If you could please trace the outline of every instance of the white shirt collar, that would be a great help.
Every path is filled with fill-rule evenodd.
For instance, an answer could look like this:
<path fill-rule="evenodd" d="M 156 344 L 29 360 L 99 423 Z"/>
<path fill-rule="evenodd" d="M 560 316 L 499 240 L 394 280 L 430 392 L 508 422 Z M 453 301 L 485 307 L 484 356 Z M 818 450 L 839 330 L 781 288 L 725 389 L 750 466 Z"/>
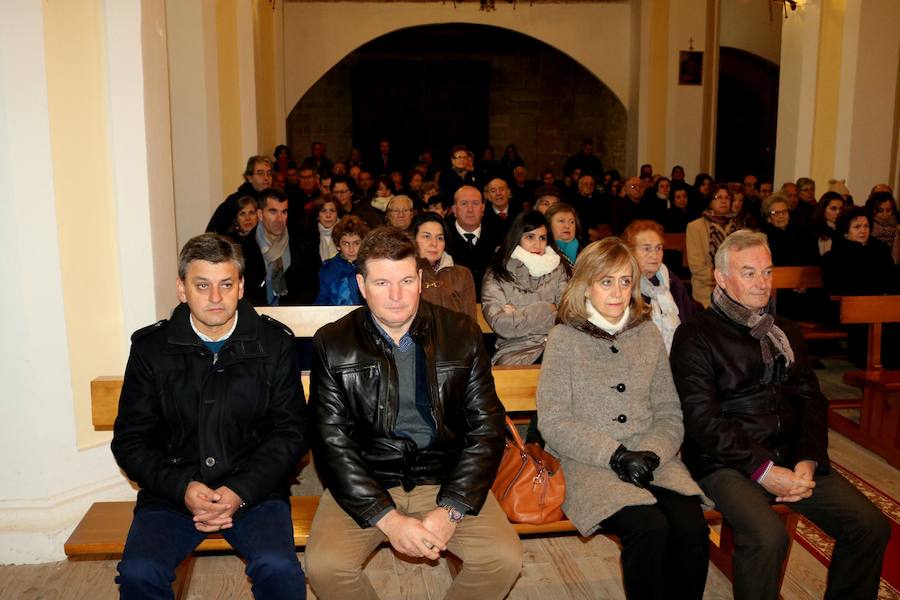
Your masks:
<path fill-rule="evenodd" d="M 467 231 L 461 227 L 458 221 L 454 221 L 455 228 L 459 234 L 465 238 L 466 234 L 470 233 L 475 235 L 475 239 L 476 241 L 480 239 L 482 227 L 479 225 L 475 230 L 471 231 Z"/>
<path fill-rule="evenodd" d="M 218 340 L 214 340 L 208 336 L 199 331 L 195 325 L 193 315 L 189 315 L 190 324 L 193 330 L 203 342 L 222 342 L 228 339 L 234 333 L 238 320 L 238 315 L 236 311 L 232 326 L 226 334 Z"/>

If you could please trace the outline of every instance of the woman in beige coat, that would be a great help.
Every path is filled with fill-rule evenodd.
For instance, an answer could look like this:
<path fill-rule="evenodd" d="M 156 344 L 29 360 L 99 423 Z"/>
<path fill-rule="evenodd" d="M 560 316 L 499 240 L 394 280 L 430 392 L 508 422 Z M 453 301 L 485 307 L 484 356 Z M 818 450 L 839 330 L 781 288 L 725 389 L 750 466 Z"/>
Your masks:
<path fill-rule="evenodd" d="M 682 410 L 670 373 L 668 356 L 659 331 L 649 318 L 637 284 L 641 271 L 626 245 L 617 238 L 609 238 L 590 244 L 579 256 L 574 273 L 560 305 L 559 324 L 552 330 L 546 347 L 537 394 L 538 417 L 548 450 L 560 458 L 568 485 L 563 509 L 582 535 L 591 535 L 601 529 L 619 536 L 622 543 L 621 557 L 626 595 L 630 600 L 671 598 L 701 600 L 708 568 L 708 530 L 701 506 L 702 493 L 677 455 L 683 439 Z"/>
<path fill-rule="evenodd" d="M 710 307 L 711 295 L 716 283 L 712 272 L 715 253 L 722 241 L 737 228 L 735 217 L 731 209 L 733 196 L 729 186 L 717 183 L 712 190 L 713 195 L 708 208 L 701 217 L 687 224 L 685 242 L 688 265 L 691 273 L 692 297 L 706 308 Z"/>

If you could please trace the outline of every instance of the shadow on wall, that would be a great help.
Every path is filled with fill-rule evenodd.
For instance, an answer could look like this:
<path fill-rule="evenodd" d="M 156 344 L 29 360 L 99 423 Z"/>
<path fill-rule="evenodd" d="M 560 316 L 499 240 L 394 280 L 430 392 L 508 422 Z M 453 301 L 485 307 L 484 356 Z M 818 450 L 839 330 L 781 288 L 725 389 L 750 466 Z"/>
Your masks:
<path fill-rule="evenodd" d="M 561 178 L 564 160 L 579 149 L 582 137 L 593 137 L 605 167 L 624 171 L 627 119 L 625 107 L 606 85 L 569 56 L 533 38 L 505 29 L 487 26 L 458 24 L 413 27 L 382 36 L 357 49 L 325 74 L 294 106 L 287 119 L 288 142 L 302 158 L 314 139 L 326 142 L 332 160 L 344 159 L 352 144 L 365 150 L 371 148 L 380 136 L 390 136 L 394 150 L 411 164 L 424 148 L 432 147 L 437 165 L 444 167 L 450 146 L 463 142 L 479 153 L 486 143 L 494 144 L 497 159 L 507 144 L 516 144 L 525 161 L 529 176 L 536 178 L 541 169 L 549 167 Z"/>

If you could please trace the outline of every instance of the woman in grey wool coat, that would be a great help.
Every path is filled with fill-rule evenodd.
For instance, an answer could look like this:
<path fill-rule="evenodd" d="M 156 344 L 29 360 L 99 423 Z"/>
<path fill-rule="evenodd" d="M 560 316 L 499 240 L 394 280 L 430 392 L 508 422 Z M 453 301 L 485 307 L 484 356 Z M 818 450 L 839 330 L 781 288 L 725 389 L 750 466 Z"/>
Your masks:
<path fill-rule="evenodd" d="M 589 245 L 580 255 L 558 311 L 559 323 L 550 333 L 545 351 L 537 395 L 538 417 L 548 450 L 561 459 L 567 485 L 564 510 L 582 535 L 591 535 L 601 529 L 619 536 L 622 544 L 621 558 L 626 595 L 630 600 L 673 598 L 701 600 L 708 568 L 708 529 L 701 506 L 702 493 L 677 455 L 683 439 L 682 412 L 670 371 L 667 353 L 658 329 L 649 318 L 637 284 L 641 275 L 636 260 L 619 238 L 607 238 Z"/>

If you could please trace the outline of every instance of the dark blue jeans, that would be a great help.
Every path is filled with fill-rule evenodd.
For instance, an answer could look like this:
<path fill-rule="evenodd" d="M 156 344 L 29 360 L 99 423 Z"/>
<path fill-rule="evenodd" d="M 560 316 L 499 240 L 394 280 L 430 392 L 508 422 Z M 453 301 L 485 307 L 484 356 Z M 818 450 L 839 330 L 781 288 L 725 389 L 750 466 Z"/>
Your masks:
<path fill-rule="evenodd" d="M 127 539 L 116 582 L 120 584 L 120 597 L 124 599 L 171 599 L 176 568 L 207 535 L 197 531 L 190 516 L 160 507 L 148 507 L 136 511 Z M 271 500 L 253 507 L 235 521 L 233 527 L 222 531 L 222 535 L 247 561 L 246 573 L 252 581 L 252 591 L 256 599 L 279 599 L 304 600 L 306 596 L 305 576 L 298 560 L 294 544 L 290 508 L 288 502 Z"/>

